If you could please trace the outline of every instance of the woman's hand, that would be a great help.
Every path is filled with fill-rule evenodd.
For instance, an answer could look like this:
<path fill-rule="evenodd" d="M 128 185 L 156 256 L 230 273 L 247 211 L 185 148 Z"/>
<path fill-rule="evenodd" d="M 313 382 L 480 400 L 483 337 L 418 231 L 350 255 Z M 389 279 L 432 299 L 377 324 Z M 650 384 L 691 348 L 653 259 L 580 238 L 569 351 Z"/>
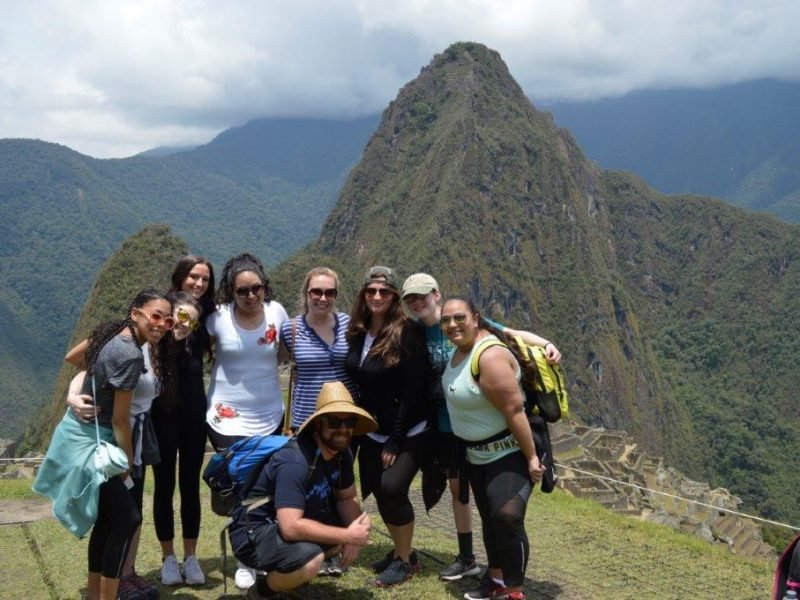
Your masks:
<path fill-rule="evenodd" d="M 546 346 L 544 346 L 545 354 L 546 361 L 550 364 L 555 364 L 560 363 L 562 357 L 560 352 L 556 346 L 552 342 L 548 342 Z"/>
<path fill-rule="evenodd" d="M 397 456 L 396 454 L 383 450 L 381 454 L 381 457 L 383 469 L 387 469 L 395 463 Z"/>
<path fill-rule="evenodd" d="M 91 395 L 83 394 L 77 394 L 69 393 L 66 399 L 67 403 L 70 407 L 74 415 L 81 421 L 85 423 L 91 422 L 102 409 L 95 405 Z"/>
<path fill-rule="evenodd" d="M 544 469 L 535 453 L 528 462 L 528 470 L 530 479 L 535 483 L 540 482 L 543 476 Z"/>

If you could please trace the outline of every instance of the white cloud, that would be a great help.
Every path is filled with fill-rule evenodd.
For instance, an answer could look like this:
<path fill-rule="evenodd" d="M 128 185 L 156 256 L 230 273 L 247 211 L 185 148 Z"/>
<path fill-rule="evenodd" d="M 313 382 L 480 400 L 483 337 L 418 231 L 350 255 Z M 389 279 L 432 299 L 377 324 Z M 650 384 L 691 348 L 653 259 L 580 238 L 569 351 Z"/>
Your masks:
<path fill-rule="evenodd" d="M 524 90 L 538 100 L 602 97 L 648 87 L 707 86 L 763 77 L 797 78 L 800 73 L 800 41 L 794 29 L 800 20 L 800 4 L 793 0 L 674 0 L 670 2 L 618 0 L 411 0 L 395 3 L 375 0 L 215 1 L 188 0 L 154 1 L 53 0 L 38 2 L 7 0 L 0 4 L 0 137 L 33 137 L 59 142 L 94 156 L 123 156 L 162 144 L 172 145 L 204 142 L 220 130 L 258 116 L 350 117 L 379 112 L 431 57 L 456 41 L 478 41 L 500 52 Z"/>

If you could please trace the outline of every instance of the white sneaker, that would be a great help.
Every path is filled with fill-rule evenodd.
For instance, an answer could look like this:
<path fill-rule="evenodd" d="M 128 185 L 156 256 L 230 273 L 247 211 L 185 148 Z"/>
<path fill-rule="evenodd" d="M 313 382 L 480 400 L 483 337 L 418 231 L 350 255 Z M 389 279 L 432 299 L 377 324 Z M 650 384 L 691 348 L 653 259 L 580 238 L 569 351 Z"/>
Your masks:
<path fill-rule="evenodd" d="M 186 584 L 191 585 L 201 585 L 205 584 L 206 579 L 204 574 L 195 555 L 190 555 L 185 558 L 183 565 L 183 571 Z"/>
<path fill-rule="evenodd" d="M 234 579 L 235 585 L 239 590 L 246 590 L 255 584 L 255 570 L 248 568 L 241 563 L 237 562 L 238 567 L 237 568 Z"/>
<path fill-rule="evenodd" d="M 169 555 L 164 560 L 161 570 L 161 581 L 163 585 L 171 586 L 183 584 L 183 578 L 175 555 Z"/>

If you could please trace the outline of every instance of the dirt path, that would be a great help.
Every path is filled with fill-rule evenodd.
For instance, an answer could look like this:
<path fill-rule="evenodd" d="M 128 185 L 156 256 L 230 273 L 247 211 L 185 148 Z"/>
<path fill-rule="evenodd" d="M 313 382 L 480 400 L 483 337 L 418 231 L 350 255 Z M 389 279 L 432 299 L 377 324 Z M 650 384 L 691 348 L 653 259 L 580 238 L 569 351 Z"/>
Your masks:
<path fill-rule="evenodd" d="M 50 501 L 43 498 L 39 499 L 26 499 L 0 500 L 0 525 L 4 525 L 26 523 L 35 521 L 52 516 L 52 510 Z"/>

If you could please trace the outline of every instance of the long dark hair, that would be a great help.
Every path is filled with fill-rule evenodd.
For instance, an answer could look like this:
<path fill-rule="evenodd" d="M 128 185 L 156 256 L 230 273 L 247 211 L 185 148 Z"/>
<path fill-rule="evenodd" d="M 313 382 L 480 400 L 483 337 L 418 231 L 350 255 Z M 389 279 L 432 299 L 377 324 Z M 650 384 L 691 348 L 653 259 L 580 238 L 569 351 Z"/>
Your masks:
<path fill-rule="evenodd" d="M 402 309 L 400 296 L 398 292 L 393 286 L 389 285 L 393 292 L 392 302 L 385 316 L 382 328 L 369 352 L 370 355 L 379 356 L 386 367 L 393 367 L 399 363 L 401 356 L 401 341 L 403 329 L 408 318 Z M 371 321 L 371 315 L 365 299 L 365 290 L 371 282 L 387 284 L 377 278 L 364 284 L 358 294 L 351 311 L 351 318 L 346 335 L 346 339 L 349 345 L 353 345 L 358 337 L 368 331 Z"/>
<path fill-rule="evenodd" d="M 165 358 L 164 363 L 168 371 L 174 374 L 168 386 L 160 388 L 157 400 L 159 410 L 172 411 L 179 401 L 178 390 L 179 380 L 178 371 L 181 366 L 191 358 L 192 345 L 188 343 L 189 336 L 181 340 L 176 340 L 173 331 L 168 331 L 159 344 L 159 350 L 164 353 Z M 166 295 L 174 307 L 182 305 L 190 305 L 198 311 L 199 319 L 203 314 L 203 308 L 201 303 L 196 300 L 188 293 L 180 291 L 171 291 Z M 202 360 L 203 349 L 199 358 Z M 206 335 L 206 344 L 209 341 Z"/>
<path fill-rule="evenodd" d="M 217 303 L 221 305 L 234 302 L 234 289 L 236 276 L 240 273 L 245 272 L 253 272 L 258 275 L 264 287 L 264 301 L 269 303 L 273 296 L 273 291 L 269 286 L 269 280 L 265 272 L 261 261 L 255 256 L 249 253 L 243 253 L 233 257 L 227 261 L 223 268 L 219 286 L 216 296 Z"/>
<path fill-rule="evenodd" d="M 178 260 L 172 272 L 170 293 L 182 291 L 182 286 L 191 271 L 196 265 L 201 264 L 205 265 L 209 271 L 209 278 L 208 287 L 199 301 L 202 307 L 201 314 L 201 322 L 205 322 L 206 317 L 215 311 L 215 279 L 214 270 L 212 264 L 202 256 L 192 254 L 185 256 Z"/>
<path fill-rule="evenodd" d="M 166 294 L 153 288 L 148 288 L 139 292 L 130 304 L 125 319 L 102 323 L 96 327 L 90 335 L 85 357 L 88 374 L 93 374 L 96 361 L 101 350 L 112 338 L 127 329 L 138 345 L 138 340 L 136 328 L 130 315 L 133 309 L 141 308 L 150 301 L 157 300 L 164 300 L 170 303 L 170 310 L 172 310 L 172 302 Z M 168 345 L 170 341 L 171 335 L 164 335 L 157 346 L 150 346 L 150 354 L 151 362 L 156 378 L 156 389 L 159 394 L 163 390 L 169 390 L 174 386 L 175 376 L 174 369 L 170 368 Z"/>

